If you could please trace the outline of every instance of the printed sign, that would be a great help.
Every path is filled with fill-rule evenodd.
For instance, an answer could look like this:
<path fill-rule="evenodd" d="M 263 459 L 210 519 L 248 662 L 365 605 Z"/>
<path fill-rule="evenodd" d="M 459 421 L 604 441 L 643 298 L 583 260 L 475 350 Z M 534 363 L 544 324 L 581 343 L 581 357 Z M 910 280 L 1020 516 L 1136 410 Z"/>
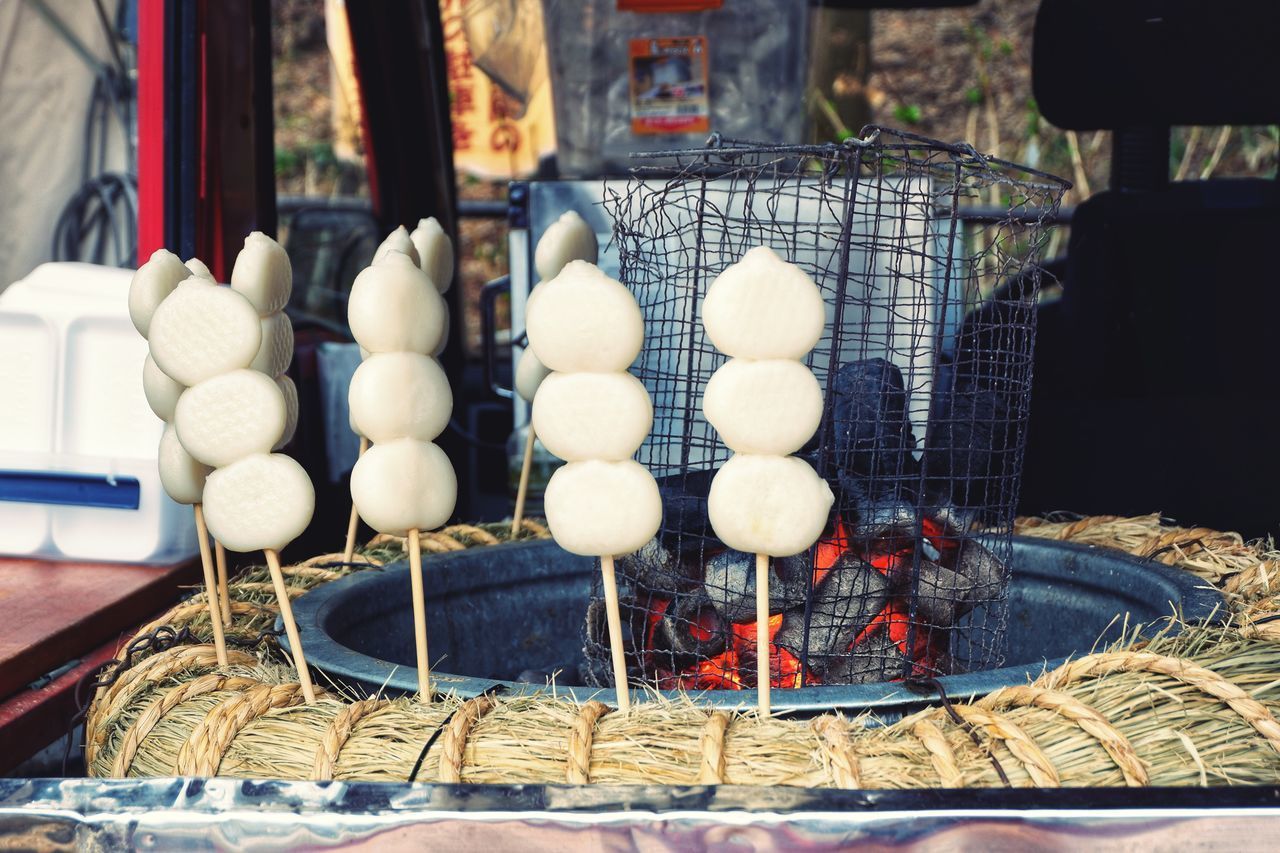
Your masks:
<path fill-rule="evenodd" d="M 710 131 L 708 81 L 709 77 L 708 44 L 704 35 L 669 38 L 635 39 L 630 41 L 631 128 L 634 134 L 706 134 Z"/>

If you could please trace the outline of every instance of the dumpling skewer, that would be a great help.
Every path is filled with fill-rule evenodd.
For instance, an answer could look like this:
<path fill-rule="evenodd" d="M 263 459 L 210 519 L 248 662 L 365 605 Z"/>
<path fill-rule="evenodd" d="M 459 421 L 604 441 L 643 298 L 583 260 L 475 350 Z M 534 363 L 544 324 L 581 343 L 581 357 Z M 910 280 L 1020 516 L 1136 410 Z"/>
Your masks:
<path fill-rule="evenodd" d="M 535 249 L 535 267 L 542 281 L 554 279 L 569 262 L 578 261 L 594 264 L 598 258 L 598 243 L 595 233 L 576 211 L 564 212 L 544 233 Z M 531 405 L 537 390 L 550 371 L 529 347 L 523 353 L 515 372 L 514 383 L 517 394 Z M 516 539 L 521 528 L 536 440 L 536 432 L 531 420 L 527 425 L 527 434 L 512 521 L 511 540 Z M 530 290 L 530 304 L 534 292 Z"/>
<path fill-rule="evenodd" d="M 283 311 L 291 292 L 292 272 L 287 255 L 278 243 L 260 232 L 253 232 L 248 237 L 233 266 L 230 286 L 249 300 L 259 315 L 262 340 L 258 352 L 249 367 L 271 378 L 278 386 L 285 402 L 286 412 L 284 432 L 272 450 L 280 450 L 292 440 L 298 424 L 298 395 L 292 379 L 285 374 L 294 356 L 294 334 L 291 321 Z M 225 549 L 221 542 L 215 542 L 219 584 L 224 593 L 224 603 L 229 606 L 229 596 L 225 596 L 227 579 Z M 229 623 L 229 608 L 226 614 Z"/>
<path fill-rule="evenodd" d="M 434 216 L 419 220 L 418 226 L 405 236 L 403 225 L 388 236 L 375 254 L 374 263 L 391 251 L 400 251 L 417 263 L 422 271 L 426 273 L 436 291 L 442 296 L 451 286 L 454 270 L 454 253 L 452 243 Z M 353 560 L 360 518 L 357 506 L 353 500 L 343 552 L 343 563 L 349 563 Z M 445 330 L 430 355 L 438 358 L 447 341 L 449 324 L 447 307 L 441 298 Z M 352 421 L 352 426 L 359 439 L 358 459 L 363 457 L 370 447 L 370 440 L 356 430 Z M 369 350 L 361 345 L 362 359 L 368 357 Z"/>
<path fill-rule="evenodd" d="M 209 535 L 202 508 L 202 498 L 208 468 L 197 462 L 187 453 L 178 440 L 172 424 L 177 403 L 185 387 L 160 369 L 149 352 L 143 368 L 144 393 L 153 412 L 166 423 L 158 454 L 159 473 L 162 485 L 172 500 L 192 506 L 216 654 L 219 665 L 225 666 L 228 662 L 223 628 L 229 614 L 229 605 L 225 601 L 226 586 L 218 582 L 210 549 Z M 149 340 L 151 321 L 158 308 L 180 283 L 192 278 L 192 270 L 171 252 L 160 248 L 136 271 L 131 283 L 128 303 L 131 320 L 143 338 Z"/>
<path fill-rule="evenodd" d="M 370 353 L 353 375 L 349 392 L 350 415 L 357 432 L 373 444 L 357 461 L 351 476 L 352 506 L 368 524 L 383 533 L 406 537 L 408 544 L 419 698 L 424 703 L 432 701 L 420 537 L 420 532 L 442 526 L 454 512 L 457 492 L 456 474 L 446 455 L 433 441 L 445 430 L 452 412 L 452 394 L 446 375 L 433 355 L 445 333 L 446 305 L 429 278 L 406 253 L 390 250 L 357 277 L 352 287 L 348 305 L 348 320 L 357 342 Z"/>
<path fill-rule="evenodd" d="M 801 360 L 819 342 L 825 323 L 825 303 L 815 282 L 800 268 L 784 261 L 768 247 L 756 247 L 724 271 L 708 288 L 701 316 L 708 339 L 731 359 L 717 369 L 704 390 L 703 413 L 734 455 L 714 474 L 708 497 L 708 517 L 717 536 L 732 549 L 756 554 L 757 689 L 761 716 L 770 715 L 771 657 L 769 630 L 769 557 L 788 557 L 808 549 L 822 534 L 835 496 L 807 462 L 793 456 L 819 428 L 824 400 L 819 382 Z"/>
<path fill-rule="evenodd" d="M 653 408 L 646 388 L 627 371 L 642 349 L 644 329 L 641 311 L 630 291 L 588 262 L 569 262 L 556 277 L 540 285 L 538 297 L 530 305 L 527 324 L 531 349 L 552 372 L 542 383 L 533 402 L 532 424 L 549 451 L 567 461 L 548 481 L 544 501 L 548 525 L 557 543 L 570 553 L 599 557 L 618 707 L 625 714 L 630 704 L 614 559 L 638 550 L 655 537 L 662 520 L 662 502 L 656 482 L 648 470 L 631 458 L 652 428 Z"/>
<path fill-rule="evenodd" d="M 155 312 L 150 326 L 152 354 L 159 368 L 186 386 L 175 406 L 174 427 L 183 448 L 197 461 L 214 468 L 206 480 L 202 506 L 209 530 L 225 547 L 242 552 L 263 550 L 304 697 L 308 704 L 315 702 L 315 694 L 277 553 L 306 529 L 314 511 L 315 491 L 304 469 L 290 457 L 272 452 L 284 433 L 288 411 L 282 388 L 271 378 L 250 368 L 262 348 L 263 335 L 260 311 L 277 312 L 288 300 L 292 276 L 287 255 L 275 241 L 256 233 L 247 238 L 232 275 L 233 287 L 215 286 L 200 278 L 180 284 Z"/>

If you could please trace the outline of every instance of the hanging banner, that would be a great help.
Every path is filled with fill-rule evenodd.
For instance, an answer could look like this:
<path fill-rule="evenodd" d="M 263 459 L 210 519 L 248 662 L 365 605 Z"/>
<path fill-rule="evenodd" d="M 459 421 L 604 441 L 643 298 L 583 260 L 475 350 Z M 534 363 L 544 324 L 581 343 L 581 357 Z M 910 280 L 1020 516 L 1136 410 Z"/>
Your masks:
<path fill-rule="evenodd" d="M 460 172 L 483 178 L 497 179 L 526 177 L 536 171 L 539 159 L 555 151 L 555 131 L 550 86 L 547 81 L 545 48 L 541 52 L 538 71 L 533 77 L 542 81 L 530 95 L 526 109 L 520 114 L 520 102 L 506 93 L 476 66 L 465 34 L 464 17 L 465 0 L 440 0 L 449 88 L 455 168 Z"/>

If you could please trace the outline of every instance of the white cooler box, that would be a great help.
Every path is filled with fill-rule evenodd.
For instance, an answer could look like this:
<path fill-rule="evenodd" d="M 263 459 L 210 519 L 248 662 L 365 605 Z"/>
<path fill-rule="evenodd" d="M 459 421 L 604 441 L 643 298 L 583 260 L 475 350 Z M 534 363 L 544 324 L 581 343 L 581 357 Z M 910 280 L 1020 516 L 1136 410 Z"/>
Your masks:
<path fill-rule="evenodd" d="M 157 472 L 156 452 L 163 425 L 146 404 L 140 377 L 148 346 L 131 324 L 126 303 L 132 271 L 77 263 L 48 263 L 0 293 L 0 437 L 0 554 L 45 558 L 169 564 L 197 553 L 192 509 L 174 502 L 164 494 Z"/>

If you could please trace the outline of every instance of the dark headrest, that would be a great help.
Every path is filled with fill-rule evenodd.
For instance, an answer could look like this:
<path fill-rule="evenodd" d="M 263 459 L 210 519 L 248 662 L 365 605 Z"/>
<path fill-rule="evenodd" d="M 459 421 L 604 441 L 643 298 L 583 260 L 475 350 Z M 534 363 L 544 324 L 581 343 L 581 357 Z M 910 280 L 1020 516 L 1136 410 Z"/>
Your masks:
<path fill-rule="evenodd" d="M 1033 55 L 1033 91 L 1041 112 L 1055 125 L 1074 130 L 1109 129 L 1147 125 L 1215 125 L 1272 124 L 1280 120 L 1280 4 L 1273 0 L 1042 0 L 1035 24 Z"/>

